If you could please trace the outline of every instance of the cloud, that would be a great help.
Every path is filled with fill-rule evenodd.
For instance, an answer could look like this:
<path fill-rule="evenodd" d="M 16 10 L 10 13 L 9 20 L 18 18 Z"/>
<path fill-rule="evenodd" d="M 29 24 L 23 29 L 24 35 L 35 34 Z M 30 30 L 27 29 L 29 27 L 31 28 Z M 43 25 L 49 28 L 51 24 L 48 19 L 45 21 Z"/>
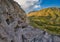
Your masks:
<path fill-rule="evenodd" d="M 29 10 L 30 11 L 34 9 L 32 8 L 36 8 L 41 6 L 35 5 L 40 1 L 38 0 L 16 0 L 14 1 L 18 2 L 25 11 Z"/>
<path fill-rule="evenodd" d="M 34 8 L 41 8 L 41 6 L 39 5 L 35 5 Z"/>

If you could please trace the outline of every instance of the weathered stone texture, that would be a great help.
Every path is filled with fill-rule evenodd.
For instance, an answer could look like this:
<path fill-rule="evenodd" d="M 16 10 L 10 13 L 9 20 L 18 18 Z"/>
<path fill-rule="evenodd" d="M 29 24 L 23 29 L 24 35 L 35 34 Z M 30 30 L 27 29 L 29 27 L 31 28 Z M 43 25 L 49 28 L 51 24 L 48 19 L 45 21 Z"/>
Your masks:
<path fill-rule="evenodd" d="M 34 28 L 28 24 L 28 21 L 25 13 L 21 7 L 20 8 L 19 4 L 12 0 L 0 0 L 0 42 L 60 42 L 60 37 L 48 34 L 48 33 L 39 29 L 35 28 Z"/>
<path fill-rule="evenodd" d="M 22 8 L 15 2 L 12 0 L 0 0 L 0 42 L 22 42 L 22 37 L 21 39 L 22 32 L 21 34 L 20 27 L 22 30 L 22 26 L 23 28 L 27 25 L 26 21 L 26 15 Z M 25 23 L 26 25 L 24 25 Z"/>

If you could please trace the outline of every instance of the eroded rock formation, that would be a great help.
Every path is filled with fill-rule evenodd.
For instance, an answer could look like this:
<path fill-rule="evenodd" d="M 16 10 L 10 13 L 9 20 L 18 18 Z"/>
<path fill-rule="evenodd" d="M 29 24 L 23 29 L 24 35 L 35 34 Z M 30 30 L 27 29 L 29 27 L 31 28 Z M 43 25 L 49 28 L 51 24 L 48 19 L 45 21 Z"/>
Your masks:
<path fill-rule="evenodd" d="M 26 15 L 22 8 L 15 2 L 12 0 L 0 0 L 0 42 L 22 42 L 21 38 L 21 34 L 20 29 L 22 29 L 27 25 L 26 20 Z M 25 25 L 24 26 L 24 24 L 25 24 Z"/>
<path fill-rule="evenodd" d="M 0 0 L 0 42 L 60 42 L 60 37 L 48 34 L 48 33 L 38 29 L 34 28 L 28 24 L 27 18 L 25 13 L 21 7 L 20 8 L 19 4 L 12 0 Z"/>

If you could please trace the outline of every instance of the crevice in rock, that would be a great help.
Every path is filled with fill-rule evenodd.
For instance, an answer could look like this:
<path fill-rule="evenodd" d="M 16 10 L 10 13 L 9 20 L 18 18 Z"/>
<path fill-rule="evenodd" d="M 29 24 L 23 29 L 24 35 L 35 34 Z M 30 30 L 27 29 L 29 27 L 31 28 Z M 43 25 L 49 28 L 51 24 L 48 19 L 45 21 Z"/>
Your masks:
<path fill-rule="evenodd" d="M 34 38 L 34 42 L 35 42 L 36 38 Z"/>
<path fill-rule="evenodd" d="M 8 25 L 13 22 L 14 22 L 14 18 L 13 20 L 12 16 L 8 16 L 10 17 L 6 19 L 6 21 Z"/>
<path fill-rule="evenodd" d="M 22 21 L 18 21 L 18 24 L 24 23 Z"/>
<path fill-rule="evenodd" d="M 12 15 L 10 14 L 7 12 L 6 11 L 7 15 Z"/>
<path fill-rule="evenodd" d="M 14 42 L 12 39 L 11 42 Z"/>
<path fill-rule="evenodd" d="M 0 24 L 2 21 L 0 17 L 0 19 Z"/>
<path fill-rule="evenodd" d="M 20 27 L 18 25 L 14 28 L 15 33 Z"/>
<path fill-rule="evenodd" d="M 2 37 L 1 33 L 0 35 L 0 39 L 5 40 L 6 40 L 6 37 Z"/>
<path fill-rule="evenodd" d="M 54 42 L 54 35 L 51 35 L 52 41 L 53 42 Z"/>
<path fill-rule="evenodd" d="M 26 28 L 26 26 L 22 26 L 22 29 Z"/>
<path fill-rule="evenodd" d="M 45 36 L 46 31 L 44 31 L 43 33 Z"/>
<path fill-rule="evenodd" d="M 9 25 L 10 24 L 9 19 L 6 19 L 7 24 Z"/>
<path fill-rule="evenodd" d="M 22 36 L 22 42 L 24 42 L 24 38 L 25 39 L 23 35 Z"/>

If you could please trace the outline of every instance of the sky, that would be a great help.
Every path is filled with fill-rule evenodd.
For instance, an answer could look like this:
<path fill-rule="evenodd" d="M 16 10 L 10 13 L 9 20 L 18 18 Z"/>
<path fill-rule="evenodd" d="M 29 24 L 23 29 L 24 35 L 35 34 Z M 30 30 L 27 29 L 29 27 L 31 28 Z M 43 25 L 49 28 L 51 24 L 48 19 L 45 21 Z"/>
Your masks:
<path fill-rule="evenodd" d="M 23 9 L 26 13 L 33 11 L 35 11 L 40 10 L 44 8 L 55 7 L 60 7 L 60 0 L 15 0 L 17 3 L 18 1 L 18 3 Z"/>

